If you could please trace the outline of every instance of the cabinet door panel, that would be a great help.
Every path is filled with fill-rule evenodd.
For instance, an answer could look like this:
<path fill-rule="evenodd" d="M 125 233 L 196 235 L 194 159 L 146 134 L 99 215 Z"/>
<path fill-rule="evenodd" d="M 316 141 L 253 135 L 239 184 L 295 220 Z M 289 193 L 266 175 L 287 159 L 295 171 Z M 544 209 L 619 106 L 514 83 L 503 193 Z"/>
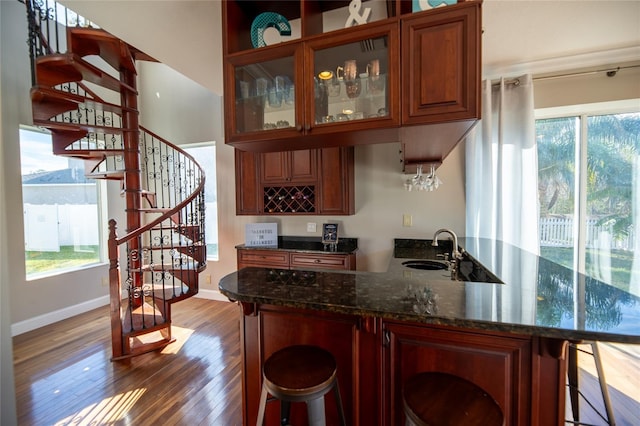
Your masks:
<path fill-rule="evenodd" d="M 320 176 L 322 176 L 319 187 L 319 206 L 320 214 L 340 214 L 345 215 L 354 213 L 354 194 L 352 193 L 354 186 L 354 177 L 353 173 L 354 165 L 354 148 L 325 148 L 320 151 Z"/>
<path fill-rule="evenodd" d="M 488 333 L 482 334 L 469 331 L 386 323 L 383 328 L 388 337 L 389 345 L 385 350 L 384 363 L 388 380 L 382 400 L 388 402 L 388 424 L 403 424 L 403 407 L 401 393 L 403 383 L 412 375 L 424 371 L 436 371 L 450 373 L 466 379 L 478 385 L 493 397 L 500 406 L 504 414 L 506 425 L 527 424 L 530 412 L 531 370 L 532 345 L 530 338 Z"/>
<path fill-rule="evenodd" d="M 261 176 L 263 184 L 282 183 L 301 184 L 299 183 L 307 184 L 313 182 L 317 179 L 317 161 L 316 150 L 298 150 L 294 151 L 274 152 L 260 154 L 261 160 Z"/>
<path fill-rule="evenodd" d="M 260 154 L 261 160 L 261 177 L 263 183 L 280 183 L 289 181 L 288 162 L 289 152 L 271 152 Z"/>
<path fill-rule="evenodd" d="M 481 20 L 480 5 L 476 3 L 462 3 L 448 10 L 442 9 L 402 19 L 402 79 L 402 124 L 425 124 L 460 120 L 480 117 L 480 98 L 478 92 L 480 81 L 480 36 Z"/>
<path fill-rule="evenodd" d="M 293 269 L 294 267 L 303 268 L 314 268 L 331 269 L 344 270 L 355 269 L 355 261 L 351 265 L 351 257 L 354 255 L 340 255 L 336 254 L 332 255 L 321 255 L 309 254 L 291 253 L 291 258 L 290 265 Z"/>
<path fill-rule="evenodd" d="M 300 181 L 311 180 L 315 181 L 317 178 L 317 163 L 316 150 L 298 150 L 290 152 L 290 176 L 292 181 Z"/>
<path fill-rule="evenodd" d="M 284 251 L 268 250 L 258 250 L 250 249 L 248 250 L 238 250 L 237 255 L 238 269 L 249 266 L 264 267 L 271 267 L 288 269 L 289 265 L 289 253 Z"/>
<path fill-rule="evenodd" d="M 261 365 L 274 352 L 284 347 L 299 344 L 317 345 L 327 350 L 336 358 L 339 387 L 348 424 L 355 424 L 353 411 L 357 404 L 357 377 L 358 365 L 356 360 L 357 348 L 353 342 L 357 342 L 356 335 L 359 322 L 358 318 L 336 315 L 324 317 L 316 314 L 309 314 L 305 312 L 293 313 L 284 311 L 278 312 L 275 308 L 272 313 L 265 309 L 261 309 L 259 314 L 260 322 L 260 343 Z M 331 425 L 339 424 L 334 396 L 330 393 L 325 399 L 326 424 Z M 291 404 L 291 424 L 306 424 L 306 410 L 304 404 Z M 279 408 L 278 404 L 267 404 L 266 416 L 267 420 L 264 424 L 278 424 Z M 249 424 L 255 424 L 255 418 L 251 412 Z"/>
<path fill-rule="evenodd" d="M 257 161 L 258 154 L 246 151 L 242 151 L 235 149 L 236 193 L 236 212 L 240 215 L 244 214 L 249 215 L 261 214 L 262 210 L 261 206 L 262 198 L 259 192 L 259 185 Z"/>

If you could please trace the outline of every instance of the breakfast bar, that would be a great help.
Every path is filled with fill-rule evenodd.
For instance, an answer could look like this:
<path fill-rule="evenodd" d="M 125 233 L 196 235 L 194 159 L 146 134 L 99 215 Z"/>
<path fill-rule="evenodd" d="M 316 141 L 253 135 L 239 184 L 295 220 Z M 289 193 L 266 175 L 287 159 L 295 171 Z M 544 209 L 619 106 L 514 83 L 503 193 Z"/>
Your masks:
<path fill-rule="evenodd" d="M 339 383 L 348 423 L 356 425 L 404 425 L 401 389 L 407 378 L 421 371 L 436 371 L 458 375 L 485 389 L 501 407 L 507 425 L 547 425 L 564 423 L 568 342 L 598 341 L 640 343 L 640 300 L 638 296 L 584 276 L 538 256 L 504 243 L 480 239 L 460 239 L 459 244 L 464 256 L 457 265 L 457 270 L 424 268 L 421 259 L 450 266 L 451 241 L 443 241 L 434 248 L 431 240 L 396 239 L 387 271 L 380 273 L 247 267 L 226 276 L 219 283 L 220 291 L 242 308 L 241 331 L 243 378 L 243 424 L 255 424 L 261 387 L 261 367 L 265 359 L 281 348 L 297 344 L 317 345 L 332 353 L 336 359 Z M 336 411 L 332 399 L 327 399 L 327 424 L 334 424 Z M 304 418 L 304 407 L 292 406 L 292 422 Z M 267 404 L 267 419 L 275 420 L 278 415 L 277 404 Z"/>

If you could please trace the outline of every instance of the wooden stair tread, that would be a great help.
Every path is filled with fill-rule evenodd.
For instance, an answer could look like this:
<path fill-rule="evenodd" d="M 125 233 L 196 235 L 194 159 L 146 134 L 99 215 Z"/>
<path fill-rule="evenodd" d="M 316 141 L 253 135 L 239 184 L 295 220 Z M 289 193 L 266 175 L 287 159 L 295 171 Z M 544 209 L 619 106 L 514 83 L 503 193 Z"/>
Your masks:
<path fill-rule="evenodd" d="M 47 120 L 38 120 L 34 118 L 34 124 L 47 128 L 53 131 L 59 130 L 60 131 L 79 131 L 80 129 L 85 130 L 88 132 L 92 132 L 108 134 L 121 134 L 125 132 L 130 132 L 137 131 L 134 129 L 127 129 L 119 127 L 104 126 L 95 124 L 79 123 L 70 123 Z"/>
<path fill-rule="evenodd" d="M 82 105 L 97 111 L 114 113 L 120 115 L 124 112 L 137 112 L 136 109 L 123 107 L 119 105 L 101 101 L 65 91 L 41 85 L 37 85 L 31 89 L 31 99 L 34 104 L 33 111 L 33 115 L 34 119 L 43 120 L 48 120 L 55 116 L 64 112 L 75 110 Z"/>
<path fill-rule="evenodd" d="M 167 322 L 165 319 L 163 314 L 164 310 L 157 305 L 153 306 L 146 301 L 139 307 L 131 310 L 126 308 L 124 310 L 124 315 L 122 319 L 123 332 L 130 335 L 134 335 L 141 332 L 147 332 L 160 326 L 164 326 Z"/>
<path fill-rule="evenodd" d="M 115 180 L 124 180 L 124 170 L 115 170 L 113 171 L 97 171 L 84 175 L 88 178 L 94 179 Z"/>
<path fill-rule="evenodd" d="M 135 73 L 136 71 L 134 57 L 127 44 L 118 38 L 102 29 L 83 27 L 68 27 L 67 32 L 69 43 L 69 50 L 77 54 L 82 57 L 90 55 L 98 55 L 116 70 L 126 69 Z"/>
<path fill-rule="evenodd" d="M 36 59 L 37 78 L 38 84 L 53 87 L 59 84 L 70 82 L 76 82 L 84 80 L 118 92 L 125 90 L 137 94 L 137 91 L 132 87 L 84 60 L 79 55 L 72 53 L 59 53 L 40 57 Z"/>
<path fill-rule="evenodd" d="M 54 151 L 55 155 L 63 156 L 67 156 L 77 158 L 89 160 L 94 159 L 102 159 L 106 156 L 111 156 L 122 155 L 125 151 L 122 149 L 67 149 L 63 151 Z"/>

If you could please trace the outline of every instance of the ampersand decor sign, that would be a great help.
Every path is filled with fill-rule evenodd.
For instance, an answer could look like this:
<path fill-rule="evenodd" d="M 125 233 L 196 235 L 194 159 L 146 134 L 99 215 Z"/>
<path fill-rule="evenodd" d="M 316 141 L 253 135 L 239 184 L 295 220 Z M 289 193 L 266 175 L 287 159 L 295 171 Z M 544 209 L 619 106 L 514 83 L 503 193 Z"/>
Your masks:
<path fill-rule="evenodd" d="M 358 25 L 367 23 L 369 16 L 371 12 L 371 8 L 365 8 L 363 13 L 361 13 L 362 4 L 362 0 L 352 0 L 349 5 L 349 15 L 345 24 L 345 28 L 349 27 L 353 25 Z"/>

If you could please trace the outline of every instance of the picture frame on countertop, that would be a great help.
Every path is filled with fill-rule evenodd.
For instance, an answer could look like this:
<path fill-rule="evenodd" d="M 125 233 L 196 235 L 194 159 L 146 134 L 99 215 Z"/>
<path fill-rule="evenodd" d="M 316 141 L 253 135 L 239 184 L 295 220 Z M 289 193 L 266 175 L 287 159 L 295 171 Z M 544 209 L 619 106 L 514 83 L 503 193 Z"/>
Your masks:
<path fill-rule="evenodd" d="M 338 224 L 324 223 L 322 231 L 322 244 L 337 244 L 338 240 Z"/>

